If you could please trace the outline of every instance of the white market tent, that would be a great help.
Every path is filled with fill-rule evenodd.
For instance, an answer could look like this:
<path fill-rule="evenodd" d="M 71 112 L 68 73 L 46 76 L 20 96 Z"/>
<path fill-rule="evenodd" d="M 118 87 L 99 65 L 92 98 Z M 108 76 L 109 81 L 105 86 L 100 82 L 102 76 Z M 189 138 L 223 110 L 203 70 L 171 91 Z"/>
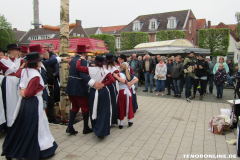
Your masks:
<path fill-rule="evenodd" d="M 162 55 L 172 55 L 181 54 L 179 55 L 185 54 L 189 54 L 191 50 L 192 51 L 193 51 L 197 54 L 203 54 L 206 56 L 210 55 L 210 49 L 196 48 L 194 46 L 191 42 L 185 39 L 175 39 L 173 40 L 169 40 L 156 42 L 142 43 L 134 47 L 135 48 L 131 50 L 119 51 L 118 53 L 126 54 L 127 55 L 131 55 L 135 53 L 135 54 L 140 55 L 146 55 L 144 54 L 155 55 L 159 54 Z"/>

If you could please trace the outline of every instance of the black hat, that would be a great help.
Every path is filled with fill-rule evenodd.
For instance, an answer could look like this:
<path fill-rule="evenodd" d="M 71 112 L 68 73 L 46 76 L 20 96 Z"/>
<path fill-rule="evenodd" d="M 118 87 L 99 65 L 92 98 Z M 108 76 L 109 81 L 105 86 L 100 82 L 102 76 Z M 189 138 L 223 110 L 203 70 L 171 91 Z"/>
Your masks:
<path fill-rule="evenodd" d="M 108 62 L 112 62 L 115 61 L 115 58 L 112 53 L 107 53 L 106 56 L 106 60 L 107 64 Z"/>
<path fill-rule="evenodd" d="M 103 65 L 104 63 L 104 57 L 102 56 L 96 56 L 94 63 L 98 65 Z"/>
<path fill-rule="evenodd" d="M 203 54 L 199 54 L 199 57 L 200 55 L 203 59 Z"/>
<path fill-rule="evenodd" d="M 191 53 L 195 54 L 195 52 L 194 51 L 190 51 L 190 55 Z"/>
<path fill-rule="evenodd" d="M 29 63 L 36 63 L 40 61 L 42 61 L 43 58 L 40 58 L 40 56 L 38 52 L 29 52 L 31 53 L 27 53 L 25 59 L 26 62 Z"/>
<path fill-rule="evenodd" d="M 18 44 L 9 44 L 8 46 L 7 44 L 7 49 L 10 50 L 16 49 L 20 50 L 20 48 L 16 45 Z"/>
<path fill-rule="evenodd" d="M 125 62 L 127 60 L 127 56 L 123 54 L 122 54 L 119 56 L 122 60 L 123 58 Z"/>

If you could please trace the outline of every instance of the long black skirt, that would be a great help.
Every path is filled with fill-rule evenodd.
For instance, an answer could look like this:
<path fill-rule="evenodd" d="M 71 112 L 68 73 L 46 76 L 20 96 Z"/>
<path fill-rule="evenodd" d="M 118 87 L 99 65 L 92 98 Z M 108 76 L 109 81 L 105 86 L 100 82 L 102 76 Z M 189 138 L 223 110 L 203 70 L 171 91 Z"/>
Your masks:
<path fill-rule="evenodd" d="M 107 86 L 110 92 L 111 97 L 112 111 L 112 124 L 118 124 L 118 120 L 117 109 L 116 94 L 116 90 L 115 92 L 116 89 L 114 85 L 115 84 L 110 84 L 112 85 Z"/>
<path fill-rule="evenodd" d="M 106 87 L 102 88 L 104 89 L 98 90 L 98 97 L 97 118 L 94 120 L 92 120 L 93 105 L 94 103 L 96 89 L 92 88 L 90 89 L 89 98 L 89 103 L 90 115 L 92 123 L 92 128 L 94 132 L 97 136 L 106 136 L 110 134 L 110 104 L 109 93 Z"/>
<path fill-rule="evenodd" d="M 14 123 L 11 128 L 10 128 L 6 137 L 3 144 L 3 149 L 2 156 L 6 156 L 5 155 L 9 158 L 15 158 L 20 159 L 25 158 L 29 160 L 37 160 L 41 158 L 46 158 L 54 155 L 56 150 L 58 146 L 57 146 L 56 142 L 53 143 L 53 147 L 43 151 L 40 151 L 40 149 L 38 141 L 38 100 L 36 96 L 29 98 L 22 98 L 21 104 L 18 115 Z"/>
<path fill-rule="evenodd" d="M 2 83 L 1 87 L 2 93 L 3 105 L 5 112 L 5 117 L 7 122 L 7 117 L 6 102 L 6 77 L 4 77 L 2 81 Z M 7 123 L 3 123 L 0 127 L 0 134 L 3 130 L 7 131 L 8 127 L 7 128 Z"/>
<path fill-rule="evenodd" d="M 137 111 L 138 107 L 137 99 L 136 94 L 137 93 L 133 94 L 133 90 L 131 87 L 132 93 L 132 104 L 134 113 Z"/>
<path fill-rule="evenodd" d="M 1 124 L 0 127 L 0 134 L 3 130 L 3 124 Z"/>

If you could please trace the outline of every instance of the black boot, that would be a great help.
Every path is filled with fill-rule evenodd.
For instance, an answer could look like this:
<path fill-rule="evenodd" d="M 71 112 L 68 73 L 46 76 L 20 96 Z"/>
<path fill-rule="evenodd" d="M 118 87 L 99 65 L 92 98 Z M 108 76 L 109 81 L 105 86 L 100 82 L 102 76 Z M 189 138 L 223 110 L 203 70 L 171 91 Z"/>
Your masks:
<path fill-rule="evenodd" d="M 12 160 L 12 158 L 7 158 L 9 157 L 5 156 L 6 160 Z"/>
<path fill-rule="evenodd" d="M 83 114 L 83 118 L 84 124 L 83 134 L 87 134 L 93 132 L 93 130 L 89 128 L 88 124 L 89 118 L 89 112 L 85 114 Z"/>
<path fill-rule="evenodd" d="M 76 134 L 79 132 L 75 131 L 75 129 L 73 127 L 73 123 L 77 114 L 77 113 L 71 110 L 70 113 L 70 117 L 67 130 L 66 131 L 67 133 Z"/>
<path fill-rule="evenodd" d="M 66 133 L 75 134 L 79 133 L 78 132 L 77 130 L 76 132 L 74 128 L 72 128 L 70 130 L 69 126 L 66 130 Z"/>

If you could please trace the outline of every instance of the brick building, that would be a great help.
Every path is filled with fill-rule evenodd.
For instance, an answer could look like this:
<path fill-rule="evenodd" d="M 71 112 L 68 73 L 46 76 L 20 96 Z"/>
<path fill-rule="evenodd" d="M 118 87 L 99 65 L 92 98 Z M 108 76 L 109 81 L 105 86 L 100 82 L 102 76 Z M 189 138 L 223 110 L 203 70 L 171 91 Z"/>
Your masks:
<path fill-rule="evenodd" d="M 149 34 L 150 42 L 155 42 L 156 38 L 156 34 L 158 31 L 165 30 L 180 30 L 185 32 L 185 37 L 195 45 L 197 45 L 196 23 L 196 19 L 191 9 L 188 10 L 176 11 L 156 14 L 144 15 L 139 16 L 122 29 L 114 34 L 116 38 L 116 45 L 118 50 L 120 50 L 120 36 L 121 32 L 144 32 Z"/>

